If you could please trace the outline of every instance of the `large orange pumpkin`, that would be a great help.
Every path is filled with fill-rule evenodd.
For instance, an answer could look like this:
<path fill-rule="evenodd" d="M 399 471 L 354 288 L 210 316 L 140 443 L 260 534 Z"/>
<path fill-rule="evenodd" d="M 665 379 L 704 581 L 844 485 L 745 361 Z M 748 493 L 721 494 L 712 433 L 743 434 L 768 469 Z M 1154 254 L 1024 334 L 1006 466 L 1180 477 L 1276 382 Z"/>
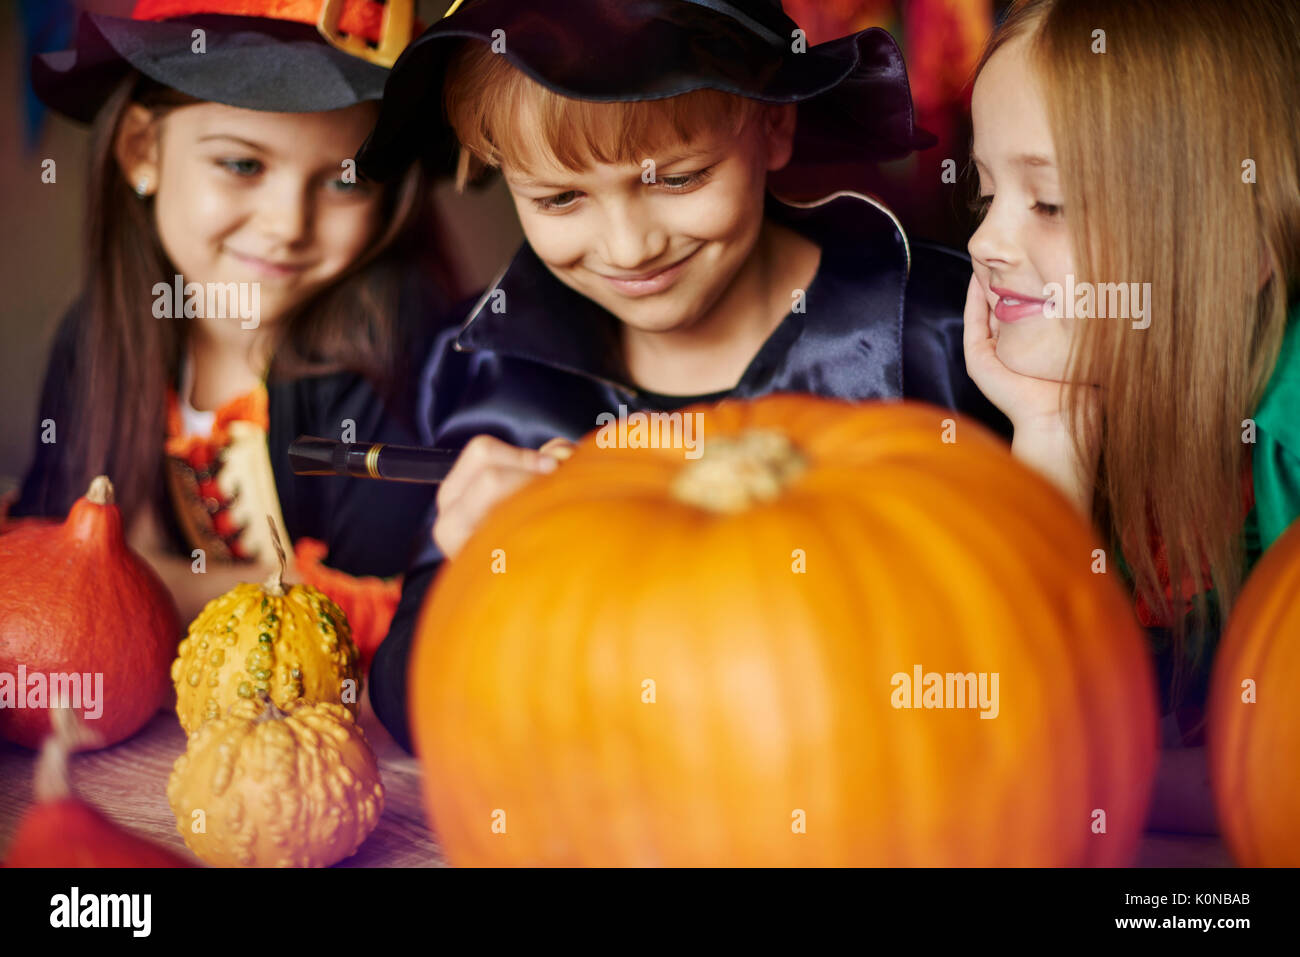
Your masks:
<path fill-rule="evenodd" d="M 1211 784 L 1222 832 L 1237 862 L 1243 866 L 1300 867 L 1300 724 L 1296 712 L 1296 690 L 1300 685 L 1300 524 L 1298 520 L 1277 540 L 1254 569 L 1234 609 L 1216 655 L 1211 681 L 1207 730 Z"/>
<path fill-rule="evenodd" d="M 799 396 L 684 410 L 702 418 L 703 457 L 687 459 L 682 448 L 614 448 L 594 434 L 555 473 L 539 478 L 494 511 L 440 576 L 421 613 L 409 680 L 410 714 L 429 816 L 452 863 L 471 865 L 1116 865 L 1131 862 L 1144 821 L 1156 759 L 1156 709 L 1152 669 L 1129 605 L 1116 583 L 1095 572 L 1094 537 L 1061 496 L 976 423 L 957 419 L 955 442 L 944 442 L 946 411 L 911 403 L 851 404 Z M 986 675 L 989 702 L 998 675 L 997 709 L 961 707 L 948 674 Z M 921 668 L 917 699 L 905 687 Z"/>

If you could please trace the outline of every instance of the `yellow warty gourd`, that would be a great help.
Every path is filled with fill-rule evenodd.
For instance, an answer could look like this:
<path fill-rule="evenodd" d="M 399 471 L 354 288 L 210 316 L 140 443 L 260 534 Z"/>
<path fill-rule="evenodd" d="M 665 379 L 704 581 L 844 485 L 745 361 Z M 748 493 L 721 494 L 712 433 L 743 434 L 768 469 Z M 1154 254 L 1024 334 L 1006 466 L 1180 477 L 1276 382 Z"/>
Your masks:
<path fill-rule="evenodd" d="M 281 709 L 300 699 L 310 702 L 331 702 L 345 706 L 356 716 L 363 678 L 356 649 L 345 614 L 326 594 L 309 585 L 284 586 L 285 557 L 272 522 L 272 533 L 281 568 L 262 585 L 243 583 L 208 603 L 190 626 L 170 670 L 176 692 L 178 717 L 187 734 L 191 734 L 205 721 L 222 716 L 235 702 L 253 699 L 263 692 Z"/>

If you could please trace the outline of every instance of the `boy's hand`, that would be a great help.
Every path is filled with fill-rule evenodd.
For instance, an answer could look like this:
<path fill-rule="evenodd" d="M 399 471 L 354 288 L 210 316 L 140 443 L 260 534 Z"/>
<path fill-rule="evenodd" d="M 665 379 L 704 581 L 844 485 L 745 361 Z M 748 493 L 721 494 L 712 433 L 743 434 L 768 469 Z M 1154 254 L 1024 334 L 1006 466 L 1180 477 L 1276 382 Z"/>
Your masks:
<path fill-rule="evenodd" d="M 996 354 L 997 339 L 991 333 L 990 314 L 984 290 L 976 276 L 971 276 L 964 313 L 964 353 L 968 374 L 984 395 L 1008 417 L 1017 433 L 1023 429 L 1052 432 L 1065 429 L 1062 411 L 1064 383 L 1023 375 L 1009 369 Z"/>
<path fill-rule="evenodd" d="M 552 439 L 538 450 L 519 448 L 487 435 L 479 435 L 467 443 L 440 487 L 437 497 L 438 516 L 433 529 L 433 539 L 447 559 L 454 558 L 488 512 L 498 503 L 538 475 L 554 471 L 560 461 L 569 457 L 575 444 L 563 438 Z"/>

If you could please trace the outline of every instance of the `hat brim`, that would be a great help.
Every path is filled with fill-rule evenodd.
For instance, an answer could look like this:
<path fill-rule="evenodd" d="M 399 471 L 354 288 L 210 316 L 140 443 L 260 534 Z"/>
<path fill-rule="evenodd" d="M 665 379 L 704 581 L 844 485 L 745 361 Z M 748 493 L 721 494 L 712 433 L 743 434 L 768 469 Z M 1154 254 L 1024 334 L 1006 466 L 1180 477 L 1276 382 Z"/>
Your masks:
<path fill-rule="evenodd" d="M 709 87 L 773 104 L 798 103 L 800 110 L 791 165 L 806 167 L 855 160 L 874 162 L 896 159 L 935 144 L 934 137 L 914 125 L 913 106 L 902 55 L 889 33 L 875 27 L 794 53 L 758 38 L 736 22 L 704 6 L 683 3 L 641 4 L 631 7 L 588 0 L 567 0 L 561 17 L 539 5 L 497 0 L 479 0 L 431 27 L 407 48 L 389 75 L 377 125 L 356 156 L 359 168 L 372 179 L 389 180 L 419 157 L 439 176 L 455 170 L 457 143 L 445 115 L 441 96 L 448 64 L 461 43 L 505 41 L 503 57 L 533 79 L 565 97 L 604 102 L 661 99 Z"/>
<path fill-rule="evenodd" d="M 251 109 L 276 112 L 322 112 L 381 98 L 388 71 L 335 48 L 323 40 L 312 25 L 257 17 L 198 15 L 181 20 L 146 21 L 82 13 L 72 49 L 36 55 L 32 63 L 32 89 L 47 106 L 75 120 L 91 122 L 120 79 L 132 68 L 164 85 L 198 99 Z M 195 52 L 195 30 L 202 30 L 205 52 Z"/>

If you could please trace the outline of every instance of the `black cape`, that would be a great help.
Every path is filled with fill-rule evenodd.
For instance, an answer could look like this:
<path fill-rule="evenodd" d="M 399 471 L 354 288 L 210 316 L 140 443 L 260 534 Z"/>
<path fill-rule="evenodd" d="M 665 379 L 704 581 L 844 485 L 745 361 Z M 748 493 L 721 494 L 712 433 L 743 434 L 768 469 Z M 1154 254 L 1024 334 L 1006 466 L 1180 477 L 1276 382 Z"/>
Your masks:
<path fill-rule="evenodd" d="M 328 545 L 325 565 L 352 575 L 386 577 L 404 572 L 413 549 L 411 519 L 427 510 L 436 492 L 435 487 L 337 477 L 297 476 L 289 469 L 288 446 L 300 433 L 339 438 L 344 419 L 355 421 L 355 441 L 416 444 L 419 438 L 411 408 L 414 393 L 410 386 L 396 389 L 397 397 L 385 401 L 371 383 L 355 372 L 336 373 L 268 383 L 268 450 L 285 527 L 294 541 L 307 535 Z M 64 443 L 43 444 L 37 436 L 34 455 L 10 515 L 63 517 L 85 488 L 72 489 Z M 83 314 L 76 303 L 62 319 L 48 363 L 37 420 L 54 419 L 62 436 L 77 426 L 72 420 L 69 385 L 79 375 L 77 358 Z M 156 505 L 171 546 L 177 555 L 189 556 L 190 551 L 160 479 Z M 402 308 L 425 325 L 443 307 L 436 298 L 407 292 Z M 416 349 L 427 350 L 437 328 L 409 326 Z"/>

